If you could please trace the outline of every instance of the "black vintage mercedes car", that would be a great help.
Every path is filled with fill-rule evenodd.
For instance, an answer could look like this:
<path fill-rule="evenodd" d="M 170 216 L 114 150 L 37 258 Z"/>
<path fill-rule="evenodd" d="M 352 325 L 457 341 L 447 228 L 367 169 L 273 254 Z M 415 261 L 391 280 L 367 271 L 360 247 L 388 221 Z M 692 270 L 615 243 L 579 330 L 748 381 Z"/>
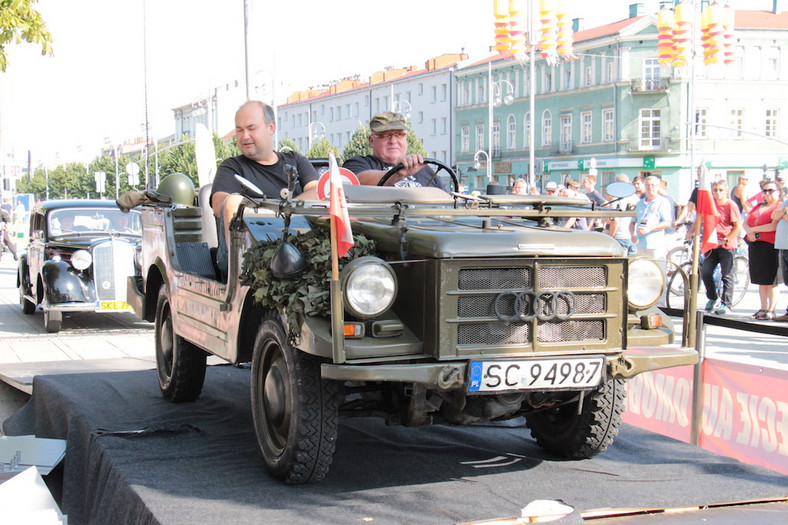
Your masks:
<path fill-rule="evenodd" d="M 126 279 L 135 274 L 136 261 L 141 239 L 141 215 L 136 209 L 128 213 L 121 212 L 113 201 L 109 200 L 61 200 L 44 202 L 35 207 L 31 214 L 28 248 L 20 258 L 17 282 L 24 314 L 33 314 L 39 305 L 43 308 L 45 329 L 51 333 L 60 331 L 64 312 L 108 312 L 127 311 L 130 307 L 126 300 Z"/>

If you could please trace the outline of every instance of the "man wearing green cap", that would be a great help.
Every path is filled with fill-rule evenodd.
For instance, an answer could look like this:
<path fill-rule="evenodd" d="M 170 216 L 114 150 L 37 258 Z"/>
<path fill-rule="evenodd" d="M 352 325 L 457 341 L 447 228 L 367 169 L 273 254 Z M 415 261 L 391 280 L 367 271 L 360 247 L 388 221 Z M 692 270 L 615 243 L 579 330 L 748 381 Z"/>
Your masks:
<path fill-rule="evenodd" d="M 401 162 L 405 167 L 386 181 L 386 186 L 409 187 L 434 186 L 445 190 L 440 181 L 429 166 L 425 165 L 422 156 L 418 154 L 407 154 L 408 143 L 406 138 L 408 127 L 403 115 L 393 112 L 386 112 L 374 116 L 370 122 L 370 132 L 369 142 L 372 149 L 373 155 L 353 157 L 344 162 L 343 167 L 349 169 L 358 177 L 361 184 L 370 185 L 377 185 L 387 171 Z"/>

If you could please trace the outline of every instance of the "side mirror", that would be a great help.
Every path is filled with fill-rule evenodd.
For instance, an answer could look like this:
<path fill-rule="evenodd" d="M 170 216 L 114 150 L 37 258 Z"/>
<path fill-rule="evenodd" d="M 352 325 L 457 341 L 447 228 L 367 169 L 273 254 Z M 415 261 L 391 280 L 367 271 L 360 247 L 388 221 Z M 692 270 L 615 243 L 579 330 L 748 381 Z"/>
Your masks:
<path fill-rule="evenodd" d="M 629 197 L 635 193 L 635 187 L 631 183 L 623 182 L 614 182 L 605 187 L 605 192 L 612 197 L 618 199 Z"/>

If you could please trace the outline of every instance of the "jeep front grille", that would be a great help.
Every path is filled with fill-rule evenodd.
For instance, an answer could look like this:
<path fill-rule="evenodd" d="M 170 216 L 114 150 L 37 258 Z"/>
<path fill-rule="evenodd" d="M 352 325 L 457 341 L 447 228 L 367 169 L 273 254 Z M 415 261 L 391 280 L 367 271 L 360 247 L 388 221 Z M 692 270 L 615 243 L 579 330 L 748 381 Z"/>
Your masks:
<path fill-rule="evenodd" d="M 97 299 L 101 301 L 126 301 L 126 283 L 127 277 L 134 274 L 134 246 L 127 242 L 113 240 L 94 246 L 92 251 L 94 283 Z"/>
<path fill-rule="evenodd" d="M 483 347 L 513 345 L 530 345 L 535 351 L 541 344 L 562 343 L 601 347 L 613 331 L 618 332 L 616 322 L 621 320 L 623 313 L 621 287 L 624 266 L 619 259 L 610 265 L 600 265 L 598 261 L 588 260 L 563 262 L 542 260 L 525 263 L 517 261 L 510 267 L 502 267 L 498 261 L 474 261 L 474 268 L 468 268 L 468 261 L 444 261 L 443 271 L 446 283 L 456 282 L 456 288 L 444 290 L 444 304 L 447 308 L 446 315 L 451 318 L 456 300 L 456 317 L 449 322 L 456 328 L 456 342 L 460 355 L 464 350 L 486 353 Z M 551 301 L 551 293 L 563 293 L 563 299 L 555 301 L 555 310 Z M 615 341 L 620 342 L 618 333 Z"/>

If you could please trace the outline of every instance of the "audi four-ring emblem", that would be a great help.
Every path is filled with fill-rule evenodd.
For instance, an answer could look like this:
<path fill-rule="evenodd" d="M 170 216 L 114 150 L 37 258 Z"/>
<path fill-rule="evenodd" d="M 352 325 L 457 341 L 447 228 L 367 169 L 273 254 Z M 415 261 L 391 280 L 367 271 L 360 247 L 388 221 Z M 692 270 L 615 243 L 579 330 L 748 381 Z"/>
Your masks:
<path fill-rule="evenodd" d="M 523 291 L 506 291 L 497 295 L 494 302 L 494 313 L 499 320 L 508 323 L 516 321 L 530 321 L 536 318 L 541 321 L 557 320 L 562 321 L 569 319 L 574 312 L 575 306 L 575 295 L 570 291 L 546 291 L 536 292 L 531 290 Z M 509 305 L 513 303 L 512 314 L 503 312 L 504 307 L 508 310 Z M 565 313 L 561 313 L 561 306 L 565 307 Z"/>

